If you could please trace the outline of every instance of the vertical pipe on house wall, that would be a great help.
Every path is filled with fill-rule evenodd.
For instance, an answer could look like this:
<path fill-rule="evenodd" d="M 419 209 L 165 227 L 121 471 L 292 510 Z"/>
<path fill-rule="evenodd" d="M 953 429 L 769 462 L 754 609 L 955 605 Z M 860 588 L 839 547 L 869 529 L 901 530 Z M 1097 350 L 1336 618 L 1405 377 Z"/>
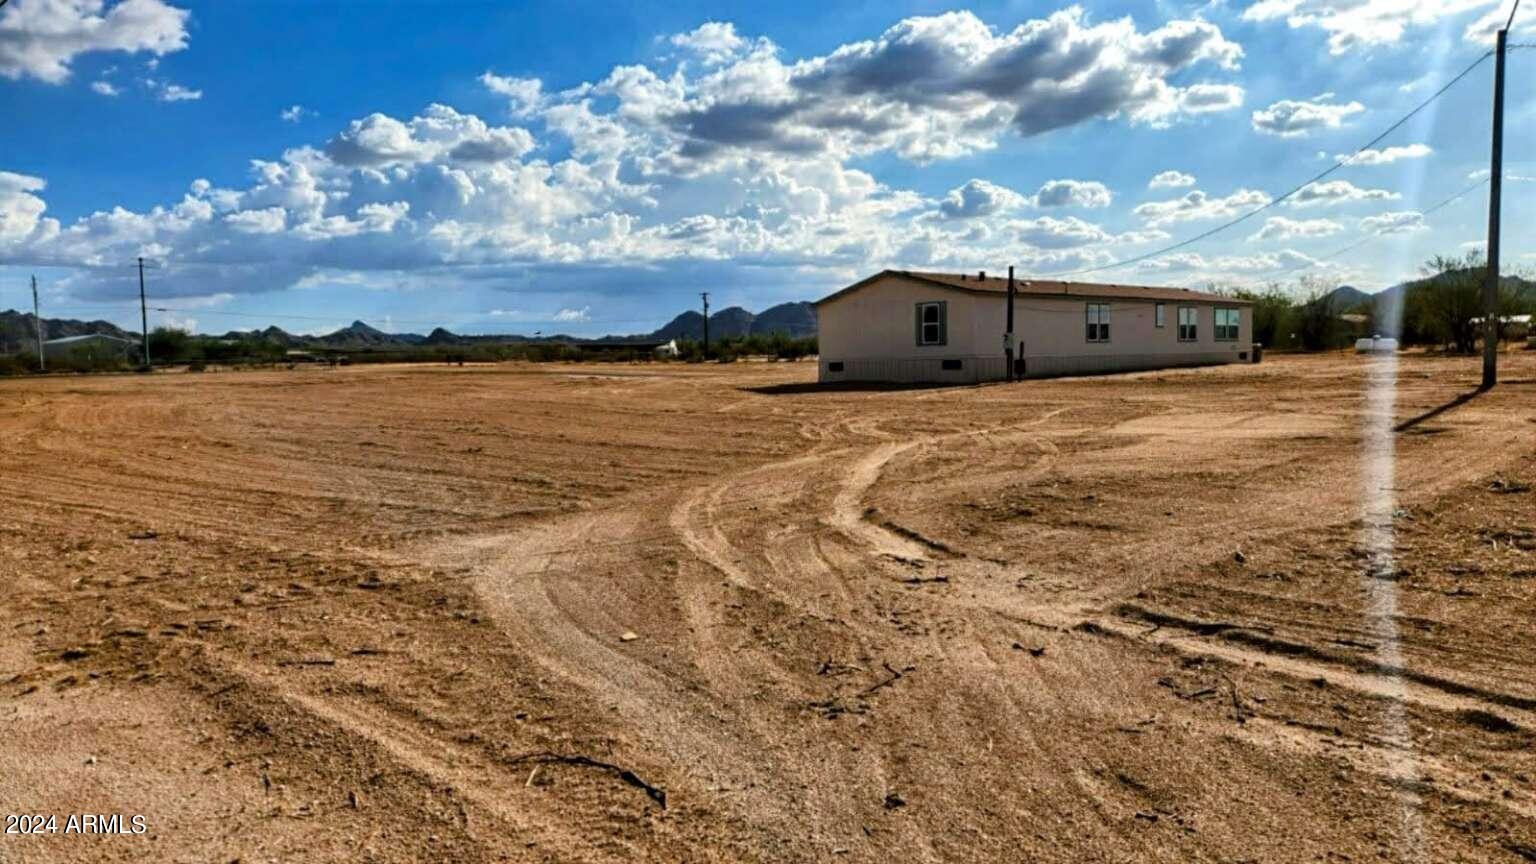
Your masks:
<path fill-rule="evenodd" d="M 1010 381 L 1014 380 L 1014 358 L 1015 354 L 1014 321 L 1014 308 L 1015 290 L 1014 267 L 1010 264 L 1008 272 L 1006 326 L 1004 339 L 1005 345 L 1005 379 Z"/>

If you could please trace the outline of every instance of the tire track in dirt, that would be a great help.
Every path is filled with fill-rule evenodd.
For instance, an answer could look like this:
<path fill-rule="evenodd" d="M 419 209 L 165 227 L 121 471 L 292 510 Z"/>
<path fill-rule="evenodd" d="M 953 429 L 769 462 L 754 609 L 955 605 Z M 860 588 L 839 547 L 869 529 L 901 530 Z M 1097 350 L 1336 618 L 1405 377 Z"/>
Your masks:
<path fill-rule="evenodd" d="M 915 449 L 935 447 L 956 440 L 997 435 L 1022 434 L 1048 456 L 1054 456 L 1057 448 L 1047 438 L 1024 434 L 1025 430 L 1043 425 L 1068 410 L 1070 406 L 1048 411 L 1028 422 L 980 429 L 919 436 L 903 441 L 891 441 L 878 445 L 852 464 L 842 476 L 827 521 L 842 532 L 872 548 L 877 555 L 905 562 L 929 561 L 929 548 L 884 526 L 868 521 L 864 500 L 880 479 L 887 465 L 899 457 Z M 1032 467 L 1031 476 L 1038 476 L 1049 468 L 1049 461 L 1044 459 Z M 885 438 L 893 437 L 873 423 L 866 427 L 870 434 Z"/>
<path fill-rule="evenodd" d="M 709 755 L 717 765 L 735 761 L 740 754 L 698 718 L 713 716 L 707 705 L 692 704 L 664 674 L 599 638 L 593 630 L 602 623 L 612 640 L 624 627 L 617 621 L 582 621 L 571 616 L 553 597 L 549 578 L 560 573 L 575 575 L 602 550 L 586 554 L 568 551 L 599 542 L 602 535 L 622 535 L 633 531 L 633 515 L 611 511 L 583 515 L 512 538 L 481 539 L 474 544 L 490 550 L 489 567 L 476 584 L 499 621 L 511 625 L 544 667 L 586 690 L 618 704 L 620 716 L 658 722 L 641 724 L 649 747 L 683 756 Z"/>
<path fill-rule="evenodd" d="M 874 747 L 855 748 L 853 754 L 815 738 L 800 739 L 804 731 L 785 730 L 783 721 L 751 711 L 753 700 L 762 698 L 761 680 L 772 680 L 777 691 L 800 705 L 810 700 L 812 669 L 787 669 L 776 655 L 749 643 L 730 650 L 722 646 L 719 635 L 733 628 L 713 610 L 730 600 L 721 594 L 719 579 L 703 577 L 705 572 L 723 575 L 735 598 L 761 607 L 772 603 L 819 622 L 832 621 L 819 595 L 821 588 L 837 588 L 847 597 L 847 588 L 819 552 L 820 532 L 793 523 L 804 516 L 791 515 L 789 524 L 777 531 L 767 530 L 776 517 L 765 513 L 755 520 L 730 520 L 732 527 L 766 534 L 759 553 L 767 567 L 749 574 L 749 559 L 723 530 L 722 502 L 741 485 L 752 487 L 754 508 L 795 515 L 794 505 L 829 468 L 835 468 L 846 451 L 820 449 L 816 452 L 749 469 L 683 496 L 671 512 L 670 522 L 684 546 L 694 553 L 703 570 L 679 575 L 679 588 L 695 639 L 694 657 L 717 700 L 740 706 L 739 720 L 756 740 L 790 746 L 803 755 L 820 751 L 819 759 L 780 762 L 776 768 L 787 794 L 802 796 L 805 806 L 799 829 L 807 835 L 833 837 L 841 827 L 861 819 L 859 802 L 872 789 L 889 788 L 884 756 Z M 897 823 L 892 828 L 913 860 L 938 862 L 927 835 L 913 824 Z M 839 638 L 852 642 L 862 654 L 868 645 L 850 605 L 837 620 Z M 761 493 L 764 486 L 782 489 L 782 504 L 776 507 L 764 503 L 773 497 Z"/>
<path fill-rule="evenodd" d="M 1446 691 L 1463 689 L 1451 681 L 1445 686 L 1426 686 L 1421 680 L 1407 683 L 1394 674 L 1368 674 L 1325 663 L 1314 663 L 1274 654 L 1270 651 L 1245 649 L 1226 644 L 1212 646 L 1208 641 L 1166 638 L 1156 640 L 1153 645 L 1187 656 L 1213 656 L 1246 667 L 1303 681 L 1327 675 L 1329 681 L 1367 698 L 1407 701 L 1451 716 L 1474 713 L 1499 718 L 1498 710 L 1510 701 L 1495 694 L 1492 701 Z M 867 490 L 877 482 L 880 470 L 897 456 L 940 436 L 923 441 L 879 446 L 854 467 L 837 500 L 837 525 L 848 533 L 866 539 L 877 551 L 889 554 L 894 550 L 871 537 L 871 526 L 863 527 L 859 506 Z M 1450 798 L 1504 809 L 1519 817 L 1530 818 L 1533 811 L 1528 804 L 1489 795 L 1462 792 L 1459 788 L 1475 784 L 1477 773 L 1431 758 L 1414 763 Z M 1257 727 L 1244 730 L 1242 740 L 1265 749 L 1281 746 L 1321 758 L 1329 754 L 1321 733 L 1273 722 L 1274 734 L 1263 734 Z M 1352 763 L 1389 781 L 1399 780 L 1401 761 L 1392 745 L 1360 744 Z M 1433 472 L 1415 479 L 1427 480 L 1414 492 L 1426 498 L 1465 480 L 1464 473 L 1480 473 L 1485 467 L 1463 459 L 1448 472 Z M 1059 766 L 1055 776 L 1075 776 L 1080 779 L 1078 792 L 1089 801 L 1098 800 L 1098 793 L 1072 765 L 1078 758 L 1052 752 L 1055 748 L 1042 748 L 1041 757 Z M 1029 610 L 1041 623 L 1065 629 L 1085 621 L 1056 605 Z M 1146 645 L 1142 635 L 1118 624 L 1087 619 L 1100 630 L 1126 640 Z M 1115 592 L 1092 592 L 1100 601 L 1113 597 Z M 1091 601 L 1079 605 L 1078 613 L 1091 613 Z M 1026 733 L 1027 721 L 1010 727 Z"/>
<path fill-rule="evenodd" d="M 1404 702 L 1450 715 L 1483 712 L 1509 721 L 1505 714 L 1522 718 L 1528 727 L 1536 718 L 1536 698 L 1482 690 L 1447 679 L 1384 666 L 1361 659 L 1334 656 L 1312 646 L 1276 639 L 1239 626 L 1179 619 L 1165 614 L 1132 608 L 1122 612 L 1122 619 L 1092 618 L 1078 624 L 1132 642 L 1171 650 L 1185 657 L 1207 656 L 1303 682 L 1325 679 L 1328 684 L 1376 699 Z M 1127 617 L 1150 622 L 1172 632 L 1136 630 L 1126 621 Z"/>
<path fill-rule="evenodd" d="M 1018 424 L 938 435 L 922 436 L 902 443 L 892 440 L 874 419 L 866 419 L 856 431 L 860 435 L 886 440 L 877 444 L 849 466 L 833 471 L 837 488 L 830 504 L 830 512 L 816 520 L 833 525 L 862 551 L 906 562 L 929 562 L 928 549 L 884 526 L 867 520 L 862 500 L 879 480 L 884 467 L 897 457 L 919 447 L 934 445 L 953 438 L 1019 432 Z M 752 533 L 754 544 L 774 575 L 770 589 L 793 608 L 822 608 L 825 616 L 825 601 L 816 596 L 822 588 L 833 589 L 842 601 L 839 605 L 837 623 L 853 639 L 860 654 L 870 654 L 871 641 L 879 638 L 878 622 L 864 622 L 862 606 L 854 601 L 855 590 L 843 574 L 849 567 L 837 567 L 826 555 L 824 546 L 831 539 L 818 536 L 815 531 L 796 530 L 793 519 L 808 517 L 804 512 L 791 517 L 791 524 L 778 533 Z M 787 486 L 786 506 L 791 506 L 805 485 L 806 476 L 817 468 L 836 468 L 844 451 L 806 456 L 752 470 L 740 478 L 732 478 L 716 485 L 711 492 L 697 492 L 685 498 L 673 513 L 672 523 L 687 547 L 734 585 L 768 584 L 761 576 L 755 580 L 746 572 L 742 547 L 732 541 L 717 517 L 720 503 L 738 480 L 760 477 L 763 472 L 795 472 Z M 853 793 L 858 789 L 887 788 L 886 757 L 864 747 L 864 756 L 844 772 L 838 784 Z M 918 823 L 905 824 L 900 829 L 907 850 L 923 849 L 925 860 L 941 860 L 925 827 Z M 951 651 L 936 632 L 925 640 L 934 657 L 946 658 Z M 1023 426 L 1041 425 L 1061 412 L 1051 411 Z M 1055 450 L 1045 439 L 1036 439 L 1043 455 Z M 704 518 L 698 520 L 696 511 L 702 509 Z"/>
<path fill-rule="evenodd" d="M 533 800 L 532 777 L 502 762 L 493 754 L 454 741 L 398 707 L 328 688 L 319 694 L 268 668 L 205 653 L 201 658 L 219 678 L 231 677 L 245 684 L 244 697 L 259 702 L 279 701 L 348 737 L 372 745 L 405 770 L 423 778 L 433 794 L 446 799 L 457 812 L 456 826 L 469 838 L 490 850 L 505 845 L 508 839 L 536 838 L 536 843 L 586 861 L 631 861 L 645 851 L 621 837 L 600 837 L 598 833 L 543 810 L 542 802 Z"/>
<path fill-rule="evenodd" d="M 1252 715 L 1241 725 L 1213 731 L 1265 748 L 1281 746 L 1300 754 L 1323 760 L 1343 760 L 1356 770 L 1368 773 L 1388 783 L 1401 784 L 1404 780 L 1399 766 L 1404 754 L 1399 746 L 1365 741 L 1355 738 L 1342 739 L 1327 732 L 1259 715 Z M 1481 769 L 1456 764 L 1437 757 L 1422 747 L 1412 750 L 1414 773 L 1419 776 L 1408 779 L 1417 794 L 1442 796 L 1461 804 L 1470 804 L 1502 810 L 1525 820 L 1536 820 L 1536 803 L 1488 792 L 1481 794 L 1474 790 L 1484 786 Z"/>
<path fill-rule="evenodd" d="M 890 530 L 867 521 L 863 500 L 870 488 L 878 481 L 885 466 L 898 456 L 926 443 L 932 439 L 918 439 L 902 443 L 888 443 L 879 445 L 852 464 L 841 479 L 828 522 L 841 531 L 870 547 L 877 554 L 901 561 L 915 562 L 928 560 L 927 548 Z"/>
<path fill-rule="evenodd" d="M 726 628 L 710 602 L 708 587 L 719 580 L 679 575 L 680 600 L 686 623 L 689 659 L 702 675 L 702 683 L 676 677 L 606 641 L 598 632 L 613 640 L 625 625 L 587 607 L 575 612 L 559 602 L 557 581 L 568 582 L 574 592 L 590 591 L 583 580 L 606 567 L 628 568 L 625 539 L 642 523 L 638 513 L 622 508 L 582 514 L 513 535 L 456 540 L 446 546 L 446 562 L 469 563 L 480 571 L 475 584 L 493 618 L 539 665 L 598 700 L 615 706 L 614 720 L 623 729 L 621 750 L 643 752 L 646 762 L 669 766 L 656 780 L 679 805 L 702 801 L 727 811 L 755 831 L 791 839 L 807 817 L 805 803 L 790 792 L 820 782 L 795 760 L 776 758 L 784 738 L 750 712 L 752 695 L 761 688 L 745 674 L 753 670 L 782 679 L 782 673 L 765 661 L 753 661 L 751 650 L 734 650 L 719 637 Z M 641 541 L 651 546 L 661 541 L 647 537 Z"/>

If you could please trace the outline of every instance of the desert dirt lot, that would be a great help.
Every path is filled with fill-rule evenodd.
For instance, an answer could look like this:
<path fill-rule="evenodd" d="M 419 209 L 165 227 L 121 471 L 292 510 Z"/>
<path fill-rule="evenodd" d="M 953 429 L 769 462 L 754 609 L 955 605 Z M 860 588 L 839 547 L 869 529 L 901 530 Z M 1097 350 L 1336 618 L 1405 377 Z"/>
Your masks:
<path fill-rule="evenodd" d="M 1475 359 L 1283 357 L 1258 365 L 950 389 L 818 390 L 811 364 L 401 367 L 0 381 L 0 812 L 143 814 L 144 836 L 0 836 L 0 861 L 1536 861 L 1536 355 L 1506 354 L 1501 388 L 1473 398 Z"/>

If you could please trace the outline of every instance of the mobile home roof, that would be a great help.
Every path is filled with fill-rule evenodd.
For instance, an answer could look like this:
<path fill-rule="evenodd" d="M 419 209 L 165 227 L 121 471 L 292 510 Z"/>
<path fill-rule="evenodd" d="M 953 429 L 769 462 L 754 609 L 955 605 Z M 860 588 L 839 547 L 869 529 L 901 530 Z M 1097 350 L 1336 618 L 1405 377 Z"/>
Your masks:
<path fill-rule="evenodd" d="M 92 340 L 102 339 L 131 345 L 135 343 L 131 340 L 125 339 L 108 334 L 92 333 L 46 340 L 44 345 L 67 345 Z"/>
<path fill-rule="evenodd" d="M 1018 294 L 1028 296 L 1057 296 L 1091 298 L 1148 300 L 1170 302 L 1197 302 L 1236 305 L 1252 305 L 1249 301 L 1181 288 L 1157 287 L 1116 284 L 1082 283 L 1041 279 L 1015 278 L 1015 289 Z M 898 276 L 953 290 L 982 294 L 1006 294 L 1008 281 L 1006 277 L 924 272 L 885 270 L 816 301 L 817 306 L 857 290 L 883 277 Z"/>

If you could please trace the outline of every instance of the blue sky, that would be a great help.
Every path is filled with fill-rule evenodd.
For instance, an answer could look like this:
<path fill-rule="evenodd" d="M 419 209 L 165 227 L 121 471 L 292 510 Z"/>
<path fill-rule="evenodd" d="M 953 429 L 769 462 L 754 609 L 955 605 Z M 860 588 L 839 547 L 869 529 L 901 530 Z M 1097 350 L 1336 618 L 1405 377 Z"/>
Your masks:
<path fill-rule="evenodd" d="M 191 2 L 184 0 L 13 0 L 0 8 L 0 284 L 0 308 L 29 305 L 28 276 L 38 274 L 48 316 L 102 317 L 137 327 L 135 256 L 151 258 L 152 322 L 218 332 L 274 323 L 296 332 L 324 331 L 360 318 L 390 330 L 599 334 L 648 331 L 710 291 L 715 308 L 816 298 L 879 268 L 1004 271 L 1047 277 L 1102 267 L 1077 279 L 1172 285 L 1352 284 L 1377 289 L 1414 275 L 1429 255 L 1464 253 L 1486 230 L 1486 185 L 1428 216 L 1423 211 L 1475 182 L 1487 162 L 1491 61 L 1375 149 L 1302 194 L 1202 243 L 1145 262 L 1114 267 L 1260 206 L 1363 145 L 1489 49 L 1490 20 L 1507 13 L 1507 0 L 1250 0 L 947 4 L 721 3 Z M 1536 108 L 1526 86 L 1536 51 L 1510 55 L 1505 248 L 1509 266 L 1536 266 L 1531 225 Z M 1532 9 L 1512 41 L 1536 42 Z"/>

